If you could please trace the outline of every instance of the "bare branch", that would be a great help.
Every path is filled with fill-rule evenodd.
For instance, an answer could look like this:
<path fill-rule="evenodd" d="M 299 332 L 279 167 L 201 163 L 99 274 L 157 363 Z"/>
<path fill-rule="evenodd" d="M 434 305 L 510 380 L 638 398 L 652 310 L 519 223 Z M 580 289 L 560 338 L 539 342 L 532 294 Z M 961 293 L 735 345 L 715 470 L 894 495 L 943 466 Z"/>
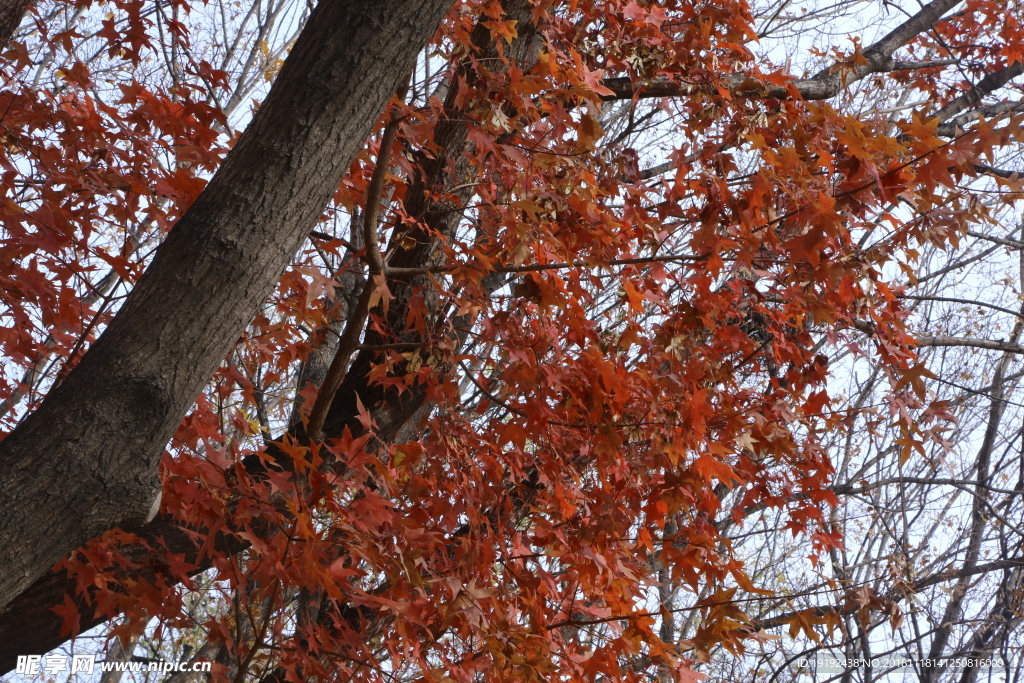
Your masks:
<path fill-rule="evenodd" d="M 1000 70 L 987 75 L 967 92 L 953 100 L 937 111 L 933 116 L 941 121 L 946 121 L 980 102 L 983 97 L 1001 88 L 1014 78 L 1024 73 L 1024 62 L 1017 61 L 1011 65 Z"/>
<path fill-rule="evenodd" d="M 925 347 L 970 347 L 991 350 L 1001 351 L 1009 353 L 1024 354 L 1024 346 L 1017 344 L 1000 341 L 981 339 L 942 336 L 938 337 L 923 336 L 916 339 L 918 346 Z"/>
<path fill-rule="evenodd" d="M 970 236 L 992 242 L 1009 247 L 1013 249 L 1020 250 L 1024 249 L 1024 242 L 1007 238 L 998 237 L 987 235 L 974 231 L 968 230 L 967 233 Z"/>
<path fill-rule="evenodd" d="M 992 118 L 1009 113 L 1024 112 L 1024 101 L 1007 101 L 988 106 L 981 107 L 961 114 L 939 125 L 937 130 L 937 134 L 944 137 L 952 137 L 956 135 L 958 130 L 971 123 L 982 118 Z"/>
<path fill-rule="evenodd" d="M 737 95 L 790 99 L 794 90 L 803 100 L 820 100 L 834 98 L 846 87 L 872 74 L 900 70 L 933 67 L 956 62 L 949 60 L 938 62 L 900 62 L 893 60 L 892 55 L 897 49 L 922 32 L 927 30 L 960 0 L 934 0 L 916 14 L 863 52 L 864 63 L 852 65 L 848 63 L 836 64 L 807 79 L 796 79 L 785 85 L 766 83 L 746 73 L 736 73 L 725 78 L 722 86 Z M 694 93 L 698 86 L 666 78 L 656 79 L 648 83 L 636 85 L 628 78 L 603 79 L 602 84 L 614 94 L 605 96 L 605 100 L 681 96 Z"/>

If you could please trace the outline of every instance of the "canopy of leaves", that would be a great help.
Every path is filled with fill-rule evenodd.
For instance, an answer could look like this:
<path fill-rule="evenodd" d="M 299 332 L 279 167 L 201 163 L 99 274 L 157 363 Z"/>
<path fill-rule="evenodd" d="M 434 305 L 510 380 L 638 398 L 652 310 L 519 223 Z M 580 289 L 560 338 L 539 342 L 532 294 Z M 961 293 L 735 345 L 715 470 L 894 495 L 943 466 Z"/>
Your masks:
<path fill-rule="evenodd" d="M 1019 76 L 1024 68 L 1024 32 L 1018 0 L 937 0 L 925 6 L 696 0 L 459 0 L 389 106 L 306 243 L 178 429 L 162 460 L 162 521 L 185 534 L 110 532 L 63 562 L 74 593 L 53 602 L 64 637 L 116 614 L 120 649 L 140 636 L 160 655 L 214 660 L 214 680 L 589 681 L 694 680 L 702 670 L 735 680 L 790 679 L 801 653 L 983 657 L 1012 646 L 1021 613 L 1024 472 L 1001 430 L 1021 345 L 1020 273 L 999 261 L 1024 244 L 1012 227 L 1021 190 Z M 306 3 L 52 0 L 38 4 L 3 56 L 0 90 L 0 275 L 3 429 L 9 432 L 88 351 L 175 222 L 197 197 L 272 82 L 305 17 Z M 968 317 L 978 304 L 1005 317 Z M 918 670 L 925 681 L 950 673 Z M 947 353 L 925 363 L 931 346 Z"/>

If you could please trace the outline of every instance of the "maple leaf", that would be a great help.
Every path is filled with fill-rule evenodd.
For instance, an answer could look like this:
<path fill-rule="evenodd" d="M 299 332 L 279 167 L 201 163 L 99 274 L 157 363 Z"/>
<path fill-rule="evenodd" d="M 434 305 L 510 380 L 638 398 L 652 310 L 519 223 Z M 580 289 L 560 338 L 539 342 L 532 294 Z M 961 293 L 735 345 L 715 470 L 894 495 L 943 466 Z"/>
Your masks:
<path fill-rule="evenodd" d="M 388 102 L 361 112 L 355 134 L 310 136 L 351 123 L 344 107 L 310 126 L 342 93 L 295 61 L 332 49 L 334 37 L 300 46 L 340 4 L 321 2 L 308 22 L 272 14 L 278 30 L 254 32 L 245 12 L 211 32 L 213 16 L 175 0 L 156 13 L 140 0 L 113 3 L 80 3 L 67 27 L 38 14 L 31 37 L 6 51 L 0 141 L 0 298 L 4 302 L 0 339 L 10 373 L 0 377 L 0 403 L 7 426 L 31 424 L 40 399 L 64 401 L 70 415 L 98 415 L 97 387 L 120 397 L 112 416 L 135 414 L 137 425 L 171 424 L 184 409 L 161 414 L 147 378 L 185 379 L 177 395 L 198 396 L 161 456 L 135 452 L 146 433 L 123 427 L 101 444 L 115 474 L 164 483 L 157 539 L 110 535 L 77 551 L 60 566 L 102 614 L 154 615 L 169 639 L 184 622 L 228 658 L 301 679 L 370 680 L 381 673 L 367 653 L 405 663 L 408 680 L 613 681 L 674 673 L 679 680 L 700 680 L 679 647 L 715 668 L 714 652 L 742 653 L 744 639 L 767 640 L 738 606 L 785 583 L 775 572 L 805 572 L 851 537 L 829 507 L 857 504 L 835 480 L 869 451 L 880 473 L 959 457 L 946 421 L 963 416 L 926 368 L 909 298 L 933 280 L 924 272 L 972 241 L 971 231 L 1005 220 L 1021 180 L 997 172 L 982 202 L 970 196 L 985 159 L 1007 158 L 1024 137 L 987 85 L 1019 50 L 1013 14 L 979 0 L 899 48 L 907 59 L 941 35 L 978 77 L 959 91 L 957 70 L 934 65 L 864 73 L 892 56 L 860 48 L 815 52 L 833 63 L 815 77 L 796 79 L 751 51 L 758 33 L 746 2 L 456 2 L 419 58 L 409 52 L 401 90 L 359 71 Z M 845 608 L 865 625 L 879 615 L 901 630 L 902 612 L 884 590 L 895 571 L 863 565 L 877 592 L 850 592 Z M 843 626 L 837 611 L 805 610 L 788 622 L 791 635 L 815 640 Z M 334 368 L 324 439 L 311 442 L 301 405 L 319 394 L 327 367 Z M 84 356 L 139 341 L 139 350 L 107 361 L 100 383 L 69 384 Z M 700 619 L 679 621 L 670 600 L 647 612 L 652 588 L 695 591 Z M 387 265 L 365 282 L 363 223 L 372 207 Z M 219 216 L 182 240 L 180 227 L 217 205 L 251 217 Z M 930 100 L 914 114 L 892 105 L 893 84 Z M 239 132 L 255 116 L 287 100 L 292 116 Z M 71 595 L 49 600 L 63 620 L 62 635 L 76 633 Z M 248 243 L 278 206 L 301 199 L 270 234 Z M 75 26 L 89 26 L 102 51 L 88 59 Z M 1017 237 L 1004 235 L 981 259 L 989 269 Z M 146 307 L 132 299 L 153 277 L 162 286 Z M 281 88 L 317 84 L 310 97 L 278 98 Z M 83 442 L 60 436 L 30 454 L 45 464 L 54 444 Z M 351 307 L 365 286 L 372 309 L 364 321 Z M 192 352 L 218 334 L 224 343 L 200 362 Z M 401 60 L 398 32 L 385 38 L 391 68 Z M 190 248 L 169 269 L 160 259 L 183 242 Z M 227 293 L 253 270 L 263 273 L 246 292 Z M 856 376 L 846 377 L 844 349 L 858 352 Z M 127 619 L 116 629 L 125 639 L 145 626 Z M 858 388 L 862 363 L 881 381 Z M 255 147 L 247 170 L 231 161 Z M 208 576 L 218 590 L 190 594 Z M 330 148 L 342 136 L 361 152 Z M 961 107 L 953 121 L 928 116 Z M 231 239 L 203 237 L 236 226 Z M 281 181 L 297 168 L 302 182 Z"/>
<path fill-rule="evenodd" d="M 377 304 L 383 302 L 383 311 L 386 316 L 391 302 L 394 298 L 387 284 L 387 278 L 383 273 L 378 273 L 373 275 L 373 289 L 370 297 L 369 304 L 370 309 L 376 308 Z"/>
<path fill-rule="evenodd" d="M 51 608 L 62 620 L 60 633 L 61 637 L 69 636 L 74 638 L 79 634 L 81 617 L 78 606 L 70 594 L 64 593 L 64 600 L 62 604 Z"/>

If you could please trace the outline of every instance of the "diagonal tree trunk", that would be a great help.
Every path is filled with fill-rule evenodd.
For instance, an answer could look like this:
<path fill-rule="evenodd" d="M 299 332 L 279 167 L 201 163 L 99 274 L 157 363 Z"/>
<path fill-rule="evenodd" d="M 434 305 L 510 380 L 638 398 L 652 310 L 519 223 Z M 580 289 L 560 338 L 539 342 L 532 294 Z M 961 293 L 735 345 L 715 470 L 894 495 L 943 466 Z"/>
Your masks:
<path fill-rule="evenodd" d="M 466 146 L 466 132 L 457 111 L 450 111 L 450 116 L 439 123 L 435 135 L 438 146 L 436 164 L 424 159 L 424 175 L 415 179 L 406 195 L 406 212 L 431 227 L 418 235 L 413 248 L 398 251 L 390 265 L 405 268 L 422 268 L 436 265 L 441 252 L 436 241 L 424 238 L 429 234 L 451 235 L 460 220 L 462 210 L 427 199 L 445 188 L 462 185 L 464 169 L 458 169 L 458 160 Z M 424 407 L 425 396 L 418 392 L 407 392 L 400 396 L 369 386 L 368 370 L 376 352 L 365 349 L 353 362 L 348 374 L 332 405 L 325 427 L 327 437 L 337 435 L 345 425 L 358 432 L 360 428 L 355 407 L 356 393 L 362 398 L 380 427 L 376 435 L 385 442 L 398 436 Z M 67 580 L 63 575 L 51 574 L 41 579 L 0 614 L 0 672 L 13 667 L 13 654 L 42 652 L 51 649 L 64 640 L 59 634 L 60 619 L 47 608 L 62 600 Z M 394 277 L 388 285 L 396 296 L 386 325 L 396 336 L 385 341 L 420 342 L 423 337 L 402 325 L 409 301 L 403 298 L 416 285 L 427 285 L 428 278 L 422 275 Z M 194 553 L 194 546 L 169 518 L 160 517 L 146 526 L 141 535 L 155 539 L 167 534 L 169 544 L 175 552 Z M 100 622 L 88 607 L 83 612 L 83 627 Z M 9 628 L 4 624 L 13 618 L 31 614 L 31 618 Z M 458 193 L 463 192 L 468 196 L 471 191 L 468 187 L 449 194 L 449 201 L 458 206 Z M 927 8 L 943 8 L 948 0 L 937 0 Z M 365 340 L 370 344 L 383 340 L 374 336 Z M 524 59 L 524 53 L 513 58 Z"/>
<path fill-rule="evenodd" d="M 5 605 L 77 546 L 113 527 L 137 528 L 153 517 L 158 505 L 158 464 L 163 448 L 199 391 L 241 333 L 319 217 L 383 107 L 412 66 L 417 53 L 433 33 L 452 0 L 333 0 L 317 5 L 261 109 L 204 192 L 173 229 L 115 319 L 74 370 L 21 425 L 0 444 L 0 461 L 5 473 L 0 486 L 0 603 Z"/>
<path fill-rule="evenodd" d="M 467 135 L 464 112 L 449 100 L 444 119 L 439 124 L 434 138 L 441 144 L 432 157 L 419 159 L 423 170 L 407 193 L 407 210 L 426 224 L 428 229 L 416 234 L 421 238 L 411 250 L 402 250 L 400 266 L 405 267 L 425 267 L 433 265 L 439 251 L 436 244 L 424 237 L 428 233 L 451 235 L 461 220 L 463 206 L 471 191 L 468 187 L 460 191 L 461 202 L 456 211 L 427 200 L 428 191 L 465 184 L 470 170 L 457 162 L 466 149 Z M 63 600 L 65 594 L 75 595 L 74 585 L 63 571 L 49 573 L 20 594 L 6 609 L 0 610 L 0 671 L 5 672 L 13 668 L 18 654 L 47 652 L 67 639 L 61 632 L 62 618 L 49 609 Z M 337 436 L 344 426 L 357 426 L 354 392 L 364 395 L 374 394 L 373 418 L 383 426 L 377 437 L 383 441 L 398 437 L 402 428 L 422 412 L 426 397 L 421 388 L 398 395 L 394 391 L 378 394 L 379 388 L 369 387 L 368 366 L 374 352 L 363 352 L 356 359 L 346 378 L 346 385 L 337 394 L 330 410 L 327 437 Z M 186 562 L 197 563 L 195 544 L 175 523 L 172 517 L 161 514 L 138 532 L 156 545 L 162 540 L 172 552 L 186 554 Z M 533 39 L 533 30 L 529 21 L 529 4 L 521 0 L 509 0 L 505 4 L 508 17 L 516 20 L 522 33 L 505 51 L 513 61 L 525 61 Z M 396 297 L 388 317 L 388 327 L 407 341 L 410 337 L 401 334 L 412 286 L 422 285 L 423 276 L 389 281 L 389 286 Z M 481 26 L 474 35 L 474 43 L 484 56 L 495 56 L 497 48 L 488 31 Z M 92 605 L 78 601 L 82 630 L 105 621 L 105 616 L 97 616 Z M 268 451 L 286 468 L 291 468 L 284 453 L 272 447 Z M 147 554 L 139 548 L 139 565 L 152 567 Z M 257 458 L 245 463 L 252 472 L 263 467 Z M 470 78 L 465 68 L 460 68 L 454 78 Z M 322 379 L 323 368 L 318 376 L 306 378 L 317 383 Z M 242 548 L 225 548 L 225 552 L 236 552 Z M 362 282 L 352 282 L 355 289 L 361 287 Z M 449 86 L 448 92 L 458 90 Z"/>

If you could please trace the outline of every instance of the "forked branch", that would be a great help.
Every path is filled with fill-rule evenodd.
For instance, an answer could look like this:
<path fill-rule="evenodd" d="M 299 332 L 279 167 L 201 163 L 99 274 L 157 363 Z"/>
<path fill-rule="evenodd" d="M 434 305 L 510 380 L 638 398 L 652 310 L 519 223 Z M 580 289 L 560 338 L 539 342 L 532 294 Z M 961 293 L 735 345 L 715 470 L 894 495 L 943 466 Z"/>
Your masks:
<path fill-rule="evenodd" d="M 363 224 L 365 255 L 369 268 L 369 276 L 362 292 L 345 325 L 338 347 L 312 409 L 306 431 L 311 441 L 321 441 L 323 437 L 323 424 L 330 406 L 343 378 L 351 357 L 359 347 L 359 338 L 365 324 L 374 287 L 374 276 L 388 274 L 378 244 L 377 229 L 381 198 L 391 150 L 402 118 L 396 114 L 390 119 L 383 132 L 375 168 L 367 192 L 367 198 Z"/>

